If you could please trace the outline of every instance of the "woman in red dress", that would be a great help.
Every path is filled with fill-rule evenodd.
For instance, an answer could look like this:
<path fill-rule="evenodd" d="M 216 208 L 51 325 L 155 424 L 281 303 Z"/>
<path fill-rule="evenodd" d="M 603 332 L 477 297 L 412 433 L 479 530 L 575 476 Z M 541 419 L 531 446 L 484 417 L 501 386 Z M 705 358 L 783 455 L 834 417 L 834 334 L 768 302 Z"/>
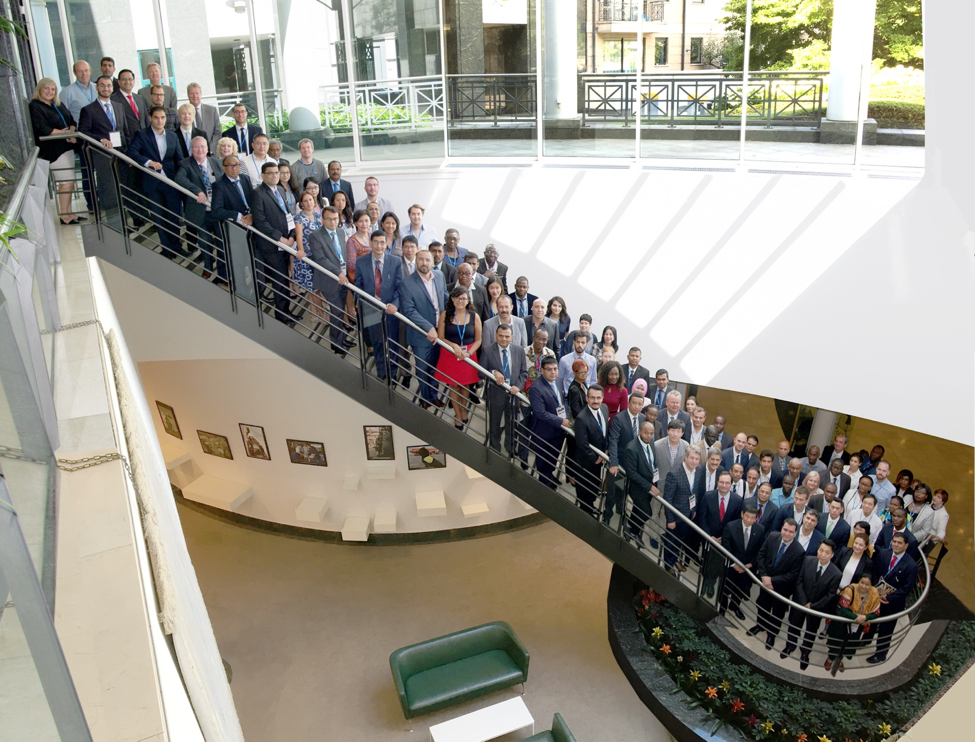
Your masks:
<path fill-rule="evenodd" d="M 621 367 L 617 361 L 608 361 L 601 366 L 598 373 L 599 384 L 604 387 L 604 404 L 608 406 L 610 421 L 621 410 L 626 408 L 628 404 L 628 394 Z"/>
<path fill-rule="evenodd" d="M 440 316 L 438 324 L 438 337 L 451 346 L 452 352 L 441 347 L 434 378 L 448 387 L 448 394 L 454 413 L 456 428 L 462 431 L 468 420 L 468 386 L 479 381 L 478 371 L 463 360 L 468 358 L 477 363 L 476 353 L 481 344 L 481 321 L 479 316 L 468 308 L 469 297 L 466 289 L 459 284 L 451 290 L 445 310 Z"/>

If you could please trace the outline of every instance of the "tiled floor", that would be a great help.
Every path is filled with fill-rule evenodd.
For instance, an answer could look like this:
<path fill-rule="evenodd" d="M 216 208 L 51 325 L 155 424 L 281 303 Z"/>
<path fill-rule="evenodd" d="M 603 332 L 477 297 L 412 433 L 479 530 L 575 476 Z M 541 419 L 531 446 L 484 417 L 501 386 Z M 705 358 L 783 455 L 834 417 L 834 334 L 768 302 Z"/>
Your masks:
<path fill-rule="evenodd" d="M 973 525 L 975 521 L 975 488 L 973 484 L 975 451 L 972 447 L 878 422 L 860 418 L 854 421 L 849 443 L 850 450 L 870 449 L 877 444 L 884 445 L 894 473 L 905 467 L 934 489 L 945 488 L 951 497 L 947 506 L 950 518 L 946 540 L 949 552 L 939 568 L 938 579 L 971 609 L 975 610 L 975 552 L 973 548 Z M 760 447 L 774 448 L 783 435 L 772 399 L 722 390 L 701 387 L 696 399 L 708 410 L 709 421 L 717 414 L 726 415 L 728 431 L 733 435 L 742 430 L 760 437 Z"/>

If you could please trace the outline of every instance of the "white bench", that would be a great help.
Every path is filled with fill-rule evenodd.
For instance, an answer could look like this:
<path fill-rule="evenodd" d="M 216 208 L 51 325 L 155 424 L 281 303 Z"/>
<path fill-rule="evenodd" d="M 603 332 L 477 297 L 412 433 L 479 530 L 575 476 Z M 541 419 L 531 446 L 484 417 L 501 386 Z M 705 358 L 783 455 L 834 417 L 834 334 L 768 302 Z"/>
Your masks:
<path fill-rule="evenodd" d="M 186 499 L 230 511 L 237 511 L 246 501 L 252 497 L 253 492 L 250 486 L 224 480 L 208 475 L 202 475 L 182 488 L 182 494 Z"/>
<path fill-rule="evenodd" d="M 470 713 L 460 717 L 430 727 L 430 735 L 432 742 L 485 742 L 517 730 L 531 726 L 531 733 L 534 734 L 534 721 L 521 696 Z"/>

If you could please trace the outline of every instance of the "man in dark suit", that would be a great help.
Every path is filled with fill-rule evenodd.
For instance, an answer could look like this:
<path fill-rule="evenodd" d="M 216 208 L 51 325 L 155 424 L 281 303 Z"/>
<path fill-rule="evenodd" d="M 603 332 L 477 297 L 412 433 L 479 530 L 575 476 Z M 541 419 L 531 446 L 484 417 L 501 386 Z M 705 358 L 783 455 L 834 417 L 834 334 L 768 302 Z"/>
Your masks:
<path fill-rule="evenodd" d="M 341 356 L 346 354 L 344 343 L 346 336 L 344 329 L 344 310 L 348 281 L 344 250 L 337 235 L 340 217 L 335 207 L 328 206 L 323 209 L 322 216 L 323 228 L 312 232 L 309 238 L 309 247 L 311 259 L 338 277 L 336 281 L 319 271 L 315 271 L 313 282 L 314 288 L 325 297 L 330 312 L 329 331 L 331 350 Z M 401 286 L 401 309 L 405 313 L 402 303 L 403 290 Z"/>
<path fill-rule="evenodd" d="M 596 509 L 595 503 L 601 489 L 603 465 L 607 463 L 607 459 L 593 451 L 590 445 L 605 453 L 609 418 L 608 408 L 602 403 L 604 392 L 602 387 L 596 384 L 589 387 L 586 397 L 587 405 L 576 418 L 573 427 L 575 435 L 575 445 L 574 456 L 575 468 L 574 477 L 578 503 L 588 512 L 595 515 Z"/>
<path fill-rule="evenodd" d="M 803 564 L 805 552 L 796 539 L 798 526 L 795 520 L 788 518 L 783 524 L 780 532 L 773 532 L 767 537 L 756 558 L 754 573 L 760 578 L 766 589 L 786 598 L 792 598 L 795 583 Z M 756 636 L 761 630 L 766 632 L 765 649 L 770 650 L 773 646 L 784 616 L 787 604 L 773 597 L 764 589 L 757 598 L 758 622 L 747 631 L 749 636 Z"/>
<path fill-rule="evenodd" d="M 819 545 L 824 539 L 824 535 L 817 530 L 818 523 L 820 519 L 817 512 L 807 509 L 803 516 L 797 536 L 800 545 L 804 545 L 807 556 L 816 556 Z"/>
<path fill-rule="evenodd" d="M 442 274 L 447 285 L 451 285 L 455 283 L 457 279 L 457 269 L 444 259 L 444 251 L 443 244 L 437 240 L 430 241 L 429 247 L 433 260 L 433 270 Z M 411 235 L 406 236 L 417 239 Z"/>
<path fill-rule="evenodd" d="M 290 253 L 282 250 L 274 243 L 280 242 L 293 248 L 295 242 L 293 217 L 287 212 L 282 194 L 278 186 L 279 175 L 277 162 L 269 160 L 262 166 L 262 183 L 252 191 L 251 207 L 254 218 L 254 228 L 267 236 L 269 240 L 255 239 L 255 255 L 258 265 L 258 285 L 261 292 L 268 286 L 272 291 L 277 320 L 293 325 L 297 318 L 288 311 L 290 303 L 288 273 Z"/>
<path fill-rule="evenodd" d="M 459 285 L 463 287 L 467 290 L 469 297 L 469 308 L 481 317 L 483 323 L 488 317 L 488 311 L 490 304 L 489 298 L 484 288 L 477 286 L 473 283 L 473 276 L 474 272 L 471 266 L 466 263 L 462 263 L 456 270 L 457 278 L 456 282 L 448 285 L 447 289 L 449 294 L 455 286 Z"/>
<path fill-rule="evenodd" d="M 603 521 L 608 523 L 615 509 L 622 515 L 625 511 L 623 497 L 622 479 L 617 478 L 621 455 L 627 444 L 638 437 L 640 424 L 644 420 L 641 414 L 644 398 L 637 393 L 629 396 L 626 410 L 619 411 L 610 422 L 606 450 L 609 457 L 609 475 L 607 485 L 606 503 L 603 513 Z"/>
<path fill-rule="evenodd" d="M 842 575 L 840 571 L 831 561 L 836 545 L 830 540 L 826 540 L 818 545 L 815 555 L 806 555 L 795 589 L 794 602 L 816 611 L 827 613 L 836 594 Z M 793 607 L 789 615 L 789 625 L 786 644 L 779 658 L 784 659 L 794 651 L 797 645 L 801 630 L 805 627 L 800 654 L 800 671 L 808 669 L 810 651 L 820 626 L 821 620 L 818 616 L 807 614 Z"/>
<path fill-rule="evenodd" d="M 836 485 L 836 489 L 839 497 L 842 498 L 848 492 L 852 485 L 850 476 L 843 472 L 843 464 L 842 459 L 838 458 L 829 463 L 829 469 L 825 474 L 821 475 L 821 486 L 825 488 L 826 484 L 832 483 Z"/>
<path fill-rule="evenodd" d="M 247 122 L 248 113 L 245 103 L 236 103 L 231 111 L 235 124 L 222 131 L 222 137 L 230 138 L 237 142 L 239 150 L 242 155 L 251 154 L 252 150 L 251 143 L 254 136 L 263 133 L 262 127 Z"/>
<path fill-rule="evenodd" d="M 890 549 L 877 549 L 874 558 L 874 584 L 879 587 L 881 581 L 894 590 L 880 599 L 884 606 L 881 610 L 881 616 L 888 616 L 904 610 L 908 596 L 917 584 L 918 564 L 907 552 L 907 540 L 901 532 L 892 537 Z M 876 653 L 867 658 L 867 663 L 876 664 L 886 660 L 896 621 L 887 621 L 874 625 L 877 629 L 877 638 Z"/>
<path fill-rule="evenodd" d="M 677 387 L 669 381 L 669 372 L 662 368 L 657 370 L 653 384 L 649 386 L 648 395 L 648 400 L 657 406 L 662 412 L 665 408 L 666 396 L 670 391 L 674 391 Z"/>
<path fill-rule="evenodd" d="M 683 461 L 667 474 L 663 496 L 664 500 L 691 521 L 695 519 L 704 491 L 704 475 L 699 467 L 700 453 L 696 447 L 690 447 L 686 449 Z M 667 531 L 665 539 L 665 563 L 668 570 L 679 579 L 681 572 L 686 571 L 686 567 L 683 563 L 683 552 L 696 549 L 696 543 L 692 543 L 693 531 L 685 521 L 677 517 L 669 507 L 666 511 Z"/>
<path fill-rule="evenodd" d="M 340 190 L 345 192 L 348 198 L 349 205 L 352 205 L 356 203 L 351 185 L 348 181 L 341 178 L 342 172 L 342 165 L 338 161 L 334 160 L 329 162 L 327 168 L 328 178 L 322 181 L 320 185 L 322 194 L 331 201 L 332 197 L 336 191 Z"/>
<path fill-rule="evenodd" d="M 742 505 L 741 519 L 727 523 L 722 533 L 721 545 L 743 564 L 747 570 L 752 570 L 759 551 L 765 539 L 765 527 L 757 523 L 757 510 L 753 503 L 747 502 Z M 737 564 L 733 563 L 728 568 L 720 600 L 721 613 L 730 611 L 741 621 L 745 621 L 745 615 L 740 609 L 741 602 L 749 598 L 752 582 L 748 571 Z"/>
<path fill-rule="evenodd" d="M 781 440 L 777 445 L 777 450 L 773 460 L 773 468 L 779 471 L 784 475 L 788 472 L 788 465 L 793 458 L 790 454 L 791 448 L 791 443 L 786 440 Z"/>
<path fill-rule="evenodd" d="M 372 304 L 360 298 L 358 303 L 363 325 L 370 338 L 378 378 L 383 381 L 388 376 L 395 380 L 403 363 L 395 346 L 388 346 L 388 338 L 399 339 L 399 321 L 394 315 L 399 311 L 402 276 L 402 265 L 396 256 L 386 254 L 386 234 L 380 230 L 370 236 L 371 254 L 360 256 L 356 262 L 355 285 L 362 290 L 385 304 L 385 314 Z M 386 359 L 388 353 L 391 368 L 387 368 Z"/>
<path fill-rule="evenodd" d="M 640 349 L 636 347 L 631 347 L 627 355 L 627 365 L 623 366 L 623 370 L 626 380 L 627 391 L 632 393 L 633 384 L 636 380 L 641 379 L 645 380 L 649 389 L 651 385 L 650 377 L 648 369 L 639 364 L 642 359 L 642 353 Z"/>
<path fill-rule="evenodd" d="M 823 535 L 824 539 L 828 539 L 841 546 L 846 546 L 850 536 L 850 527 L 843 516 L 844 508 L 842 501 L 836 498 L 829 504 L 828 513 L 820 518 L 816 528 Z"/>
<path fill-rule="evenodd" d="M 690 416 L 687 412 L 680 409 L 682 401 L 682 396 L 678 390 L 671 390 L 666 394 L 664 407 L 660 409 L 659 417 L 665 429 L 672 420 L 680 420 L 684 426 L 684 431 L 691 427 L 691 420 Z"/>
<path fill-rule="evenodd" d="M 549 336 L 548 346 L 552 351 L 557 353 L 558 329 L 558 324 L 553 320 L 545 315 L 545 302 L 541 299 L 536 299 L 533 304 L 531 314 L 523 320 L 526 326 L 526 330 L 528 337 L 534 337 L 535 332 L 541 328 L 545 328 Z"/>
<path fill-rule="evenodd" d="M 444 309 L 447 299 L 443 274 L 432 270 L 433 258 L 429 250 L 420 250 L 415 255 L 416 271 L 404 280 L 400 290 L 401 313 L 422 329 L 425 333 L 409 327 L 407 331 L 408 344 L 413 350 L 422 408 L 428 409 L 432 406 L 440 407 L 444 404 L 438 400 L 438 385 L 433 375 L 441 347 L 436 343 L 439 315 Z"/>
<path fill-rule="evenodd" d="M 906 511 L 902 508 L 896 508 L 890 513 L 891 521 L 885 524 L 875 543 L 875 548 L 891 549 L 892 539 L 895 534 L 902 534 L 907 542 L 907 553 L 917 562 L 921 557 L 917 540 L 913 533 L 907 529 L 907 520 Z"/>
<path fill-rule="evenodd" d="M 786 519 L 792 519 L 801 524 L 804 515 L 808 509 L 807 505 L 809 493 L 805 487 L 800 486 L 795 489 L 791 506 L 787 504 L 778 510 L 770 530 L 772 532 L 781 530 L 782 525 Z"/>
<path fill-rule="evenodd" d="M 529 391 L 529 396 L 531 411 L 531 443 L 536 455 L 535 460 L 535 467 L 541 482 L 555 489 L 557 483 L 553 475 L 557 459 L 562 447 L 565 436 L 564 428 L 570 427 L 565 400 L 557 385 L 558 365 L 554 356 L 547 356 L 541 362 L 541 376 L 532 385 Z"/>
<path fill-rule="evenodd" d="M 527 379 L 527 359 L 523 345 L 512 345 L 513 332 L 510 325 L 500 324 L 495 333 L 496 343 L 489 346 L 483 353 L 479 359 L 481 365 L 493 374 L 493 384 L 490 380 L 486 385 L 486 399 L 489 422 L 489 445 L 496 450 L 501 451 L 501 435 L 503 422 L 505 433 L 505 449 L 510 456 L 513 452 L 514 432 L 514 401 L 511 397 L 521 391 Z M 506 390 L 502 384 L 508 384 L 510 389 Z"/>
<path fill-rule="evenodd" d="M 779 507 L 770 501 L 771 495 L 771 487 L 769 483 L 763 483 L 758 486 L 756 498 L 745 499 L 744 505 L 750 504 L 754 505 L 757 511 L 757 522 L 762 525 L 767 533 L 772 533 L 774 523 Z"/>
<path fill-rule="evenodd" d="M 113 86 L 111 77 L 103 75 L 96 82 L 96 89 L 98 96 L 95 101 L 81 108 L 78 131 L 100 141 L 103 146 L 110 149 L 115 148 L 122 152 L 126 150 L 134 133 L 130 128 L 122 104 L 112 98 Z M 118 207 L 111 162 L 111 156 L 98 153 L 93 156 L 93 170 L 97 177 L 96 182 L 99 208 L 107 211 Z"/>
<path fill-rule="evenodd" d="M 110 97 L 122 105 L 128 123 L 129 131 L 134 134 L 150 125 L 147 105 L 144 99 L 134 91 L 134 75 L 131 70 L 125 69 L 118 74 L 119 90 Z"/>
<path fill-rule="evenodd" d="M 822 493 L 810 497 L 808 507 L 812 510 L 818 513 L 823 517 L 828 513 L 829 504 L 833 501 L 837 499 L 837 489 L 835 484 L 829 483 L 825 485 Z"/>
<path fill-rule="evenodd" d="M 654 425 L 644 419 L 641 424 L 637 438 L 627 443 L 622 452 L 622 463 L 627 475 L 627 492 L 632 504 L 629 532 L 631 538 L 641 543 L 646 522 L 652 514 L 652 498 L 660 494 L 657 486 L 658 478 L 653 441 Z M 650 543 L 651 548 L 657 549 L 659 545 L 651 534 Z"/>
<path fill-rule="evenodd" d="M 837 458 L 841 460 L 843 465 L 848 465 L 850 462 L 850 454 L 846 449 L 848 438 L 843 434 L 839 434 L 834 437 L 834 444 L 824 447 L 821 459 L 821 461 L 828 466 Z M 845 493 L 844 489 L 839 489 L 841 494 Z"/>
<path fill-rule="evenodd" d="M 517 317 L 530 317 L 534 302 L 538 297 L 528 292 L 529 286 L 528 278 L 524 276 L 519 276 L 515 283 L 515 291 L 510 294 L 513 304 L 513 314 Z"/>
<path fill-rule="evenodd" d="M 204 261 L 205 277 L 209 278 L 215 266 L 219 277 L 223 280 L 227 279 L 226 262 L 221 241 L 217 237 L 214 231 L 214 221 L 211 215 L 212 193 L 213 183 L 223 175 L 222 167 L 216 157 L 207 156 L 207 143 L 205 137 L 195 137 L 191 144 L 191 156 L 181 161 L 176 174 L 176 183 L 194 193 L 196 197 L 184 196 L 183 210 L 186 223 L 187 246 L 190 251 L 198 247 L 203 255 Z"/>
<path fill-rule="evenodd" d="M 152 62 L 146 66 L 146 77 L 150 80 L 149 84 L 143 87 L 138 90 L 138 95 L 143 98 L 148 109 L 155 105 L 160 105 L 164 107 L 168 113 L 177 107 L 177 94 L 174 88 L 168 85 L 163 84 L 161 78 L 161 68 L 158 63 Z M 158 103 L 152 99 L 151 90 L 153 86 L 158 86 L 162 88 L 163 96 L 162 100 Z"/>
<path fill-rule="evenodd" d="M 499 253 L 494 244 L 487 244 L 484 250 L 484 258 L 479 259 L 476 272 L 489 278 L 496 277 L 501 281 L 503 292 L 508 293 L 507 278 L 507 274 L 508 266 L 498 261 Z"/>
<path fill-rule="evenodd" d="M 783 474 L 775 469 L 772 465 L 774 456 L 771 450 L 767 449 L 763 449 L 759 456 L 759 483 L 767 481 L 771 483 L 773 490 L 781 487 Z"/>
<path fill-rule="evenodd" d="M 177 109 L 178 123 L 174 131 L 176 133 L 179 145 L 180 158 L 181 160 L 191 156 L 191 143 L 193 138 L 200 137 L 207 139 L 206 132 L 202 129 L 196 126 L 194 122 L 195 113 L 195 109 L 190 103 L 185 103 Z"/>
<path fill-rule="evenodd" d="M 730 492 L 731 488 L 731 474 L 723 471 L 717 478 L 717 488 L 704 494 L 697 512 L 697 525 L 720 543 L 726 525 L 741 518 L 742 498 Z M 712 549 L 706 543 L 705 550 L 702 586 L 707 597 L 713 597 L 716 582 L 720 572 L 723 556 L 718 550 Z"/>
<path fill-rule="evenodd" d="M 167 116 L 164 106 L 153 106 L 149 112 L 150 127 L 137 132 L 128 150 L 128 156 L 140 164 L 164 175 L 171 180 L 175 179 L 179 162 L 177 136 L 166 128 Z M 142 189 L 153 217 L 160 240 L 169 252 L 169 257 L 181 251 L 179 236 L 180 193 L 166 183 L 148 175 L 142 179 Z"/>
<path fill-rule="evenodd" d="M 229 220 L 237 224 L 250 226 L 254 224 L 250 208 L 250 200 L 252 196 L 252 186 L 246 175 L 242 173 L 240 161 L 237 155 L 227 155 L 222 163 L 223 177 L 218 178 L 212 185 L 211 223 L 213 231 L 222 242 L 223 236 L 219 226 L 220 222 Z M 227 244 L 222 255 L 229 261 L 231 258 L 231 252 Z M 316 280 L 319 274 L 315 272 Z"/>
<path fill-rule="evenodd" d="M 752 467 L 759 467 L 759 462 L 756 458 L 753 462 L 753 455 L 749 453 L 746 447 L 747 443 L 747 435 L 741 431 L 734 437 L 732 446 L 724 450 L 722 456 L 722 465 L 726 470 L 730 470 L 734 463 L 740 463 L 745 473 Z"/>
<path fill-rule="evenodd" d="M 733 442 L 732 436 L 725 430 L 726 424 L 726 418 L 722 415 L 717 415 L 714 417 L 713 424 L 718 432 L 716 439 L 716 444 L 720 446 L 722 450 L 726 449 L 732 446 Z"/>
<path fill-rule="evenodd" d="M 187 96 L 189 103 L 194 108 L 194 120 L 196 127 L 203 131 L 208 144 L 208 152 L 217 152 L 217 143 L 221 134 L 220 116 L 216 108 L 211 105 L 202 103 L 202 88 L 198 83 L 192 82 L 187 87 Z"/>

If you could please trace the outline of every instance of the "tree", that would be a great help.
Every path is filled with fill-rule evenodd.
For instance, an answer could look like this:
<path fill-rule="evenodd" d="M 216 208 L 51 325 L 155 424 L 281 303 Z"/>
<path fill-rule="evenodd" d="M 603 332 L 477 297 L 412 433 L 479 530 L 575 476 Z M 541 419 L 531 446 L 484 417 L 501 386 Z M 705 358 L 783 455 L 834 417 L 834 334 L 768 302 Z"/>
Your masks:
<path fill-rule="evenodd" d="M 834 0 L 753 0 L 750 54 L 751 70 L 788 69 L 801 59 L 820 58 L 829 50 Z M 920 0 L 877 0 L 873 57 L 882 60 L 885 66 L 905 65 L 923 67 L 923 38 Z M 746 0 L 729 0 L 725 6 L 726 16 L 720 20 L 729 32 L 745 33 Z M 744 48 L 739 53 L 729 50 L 725 69 L 743 70 Z"/>

